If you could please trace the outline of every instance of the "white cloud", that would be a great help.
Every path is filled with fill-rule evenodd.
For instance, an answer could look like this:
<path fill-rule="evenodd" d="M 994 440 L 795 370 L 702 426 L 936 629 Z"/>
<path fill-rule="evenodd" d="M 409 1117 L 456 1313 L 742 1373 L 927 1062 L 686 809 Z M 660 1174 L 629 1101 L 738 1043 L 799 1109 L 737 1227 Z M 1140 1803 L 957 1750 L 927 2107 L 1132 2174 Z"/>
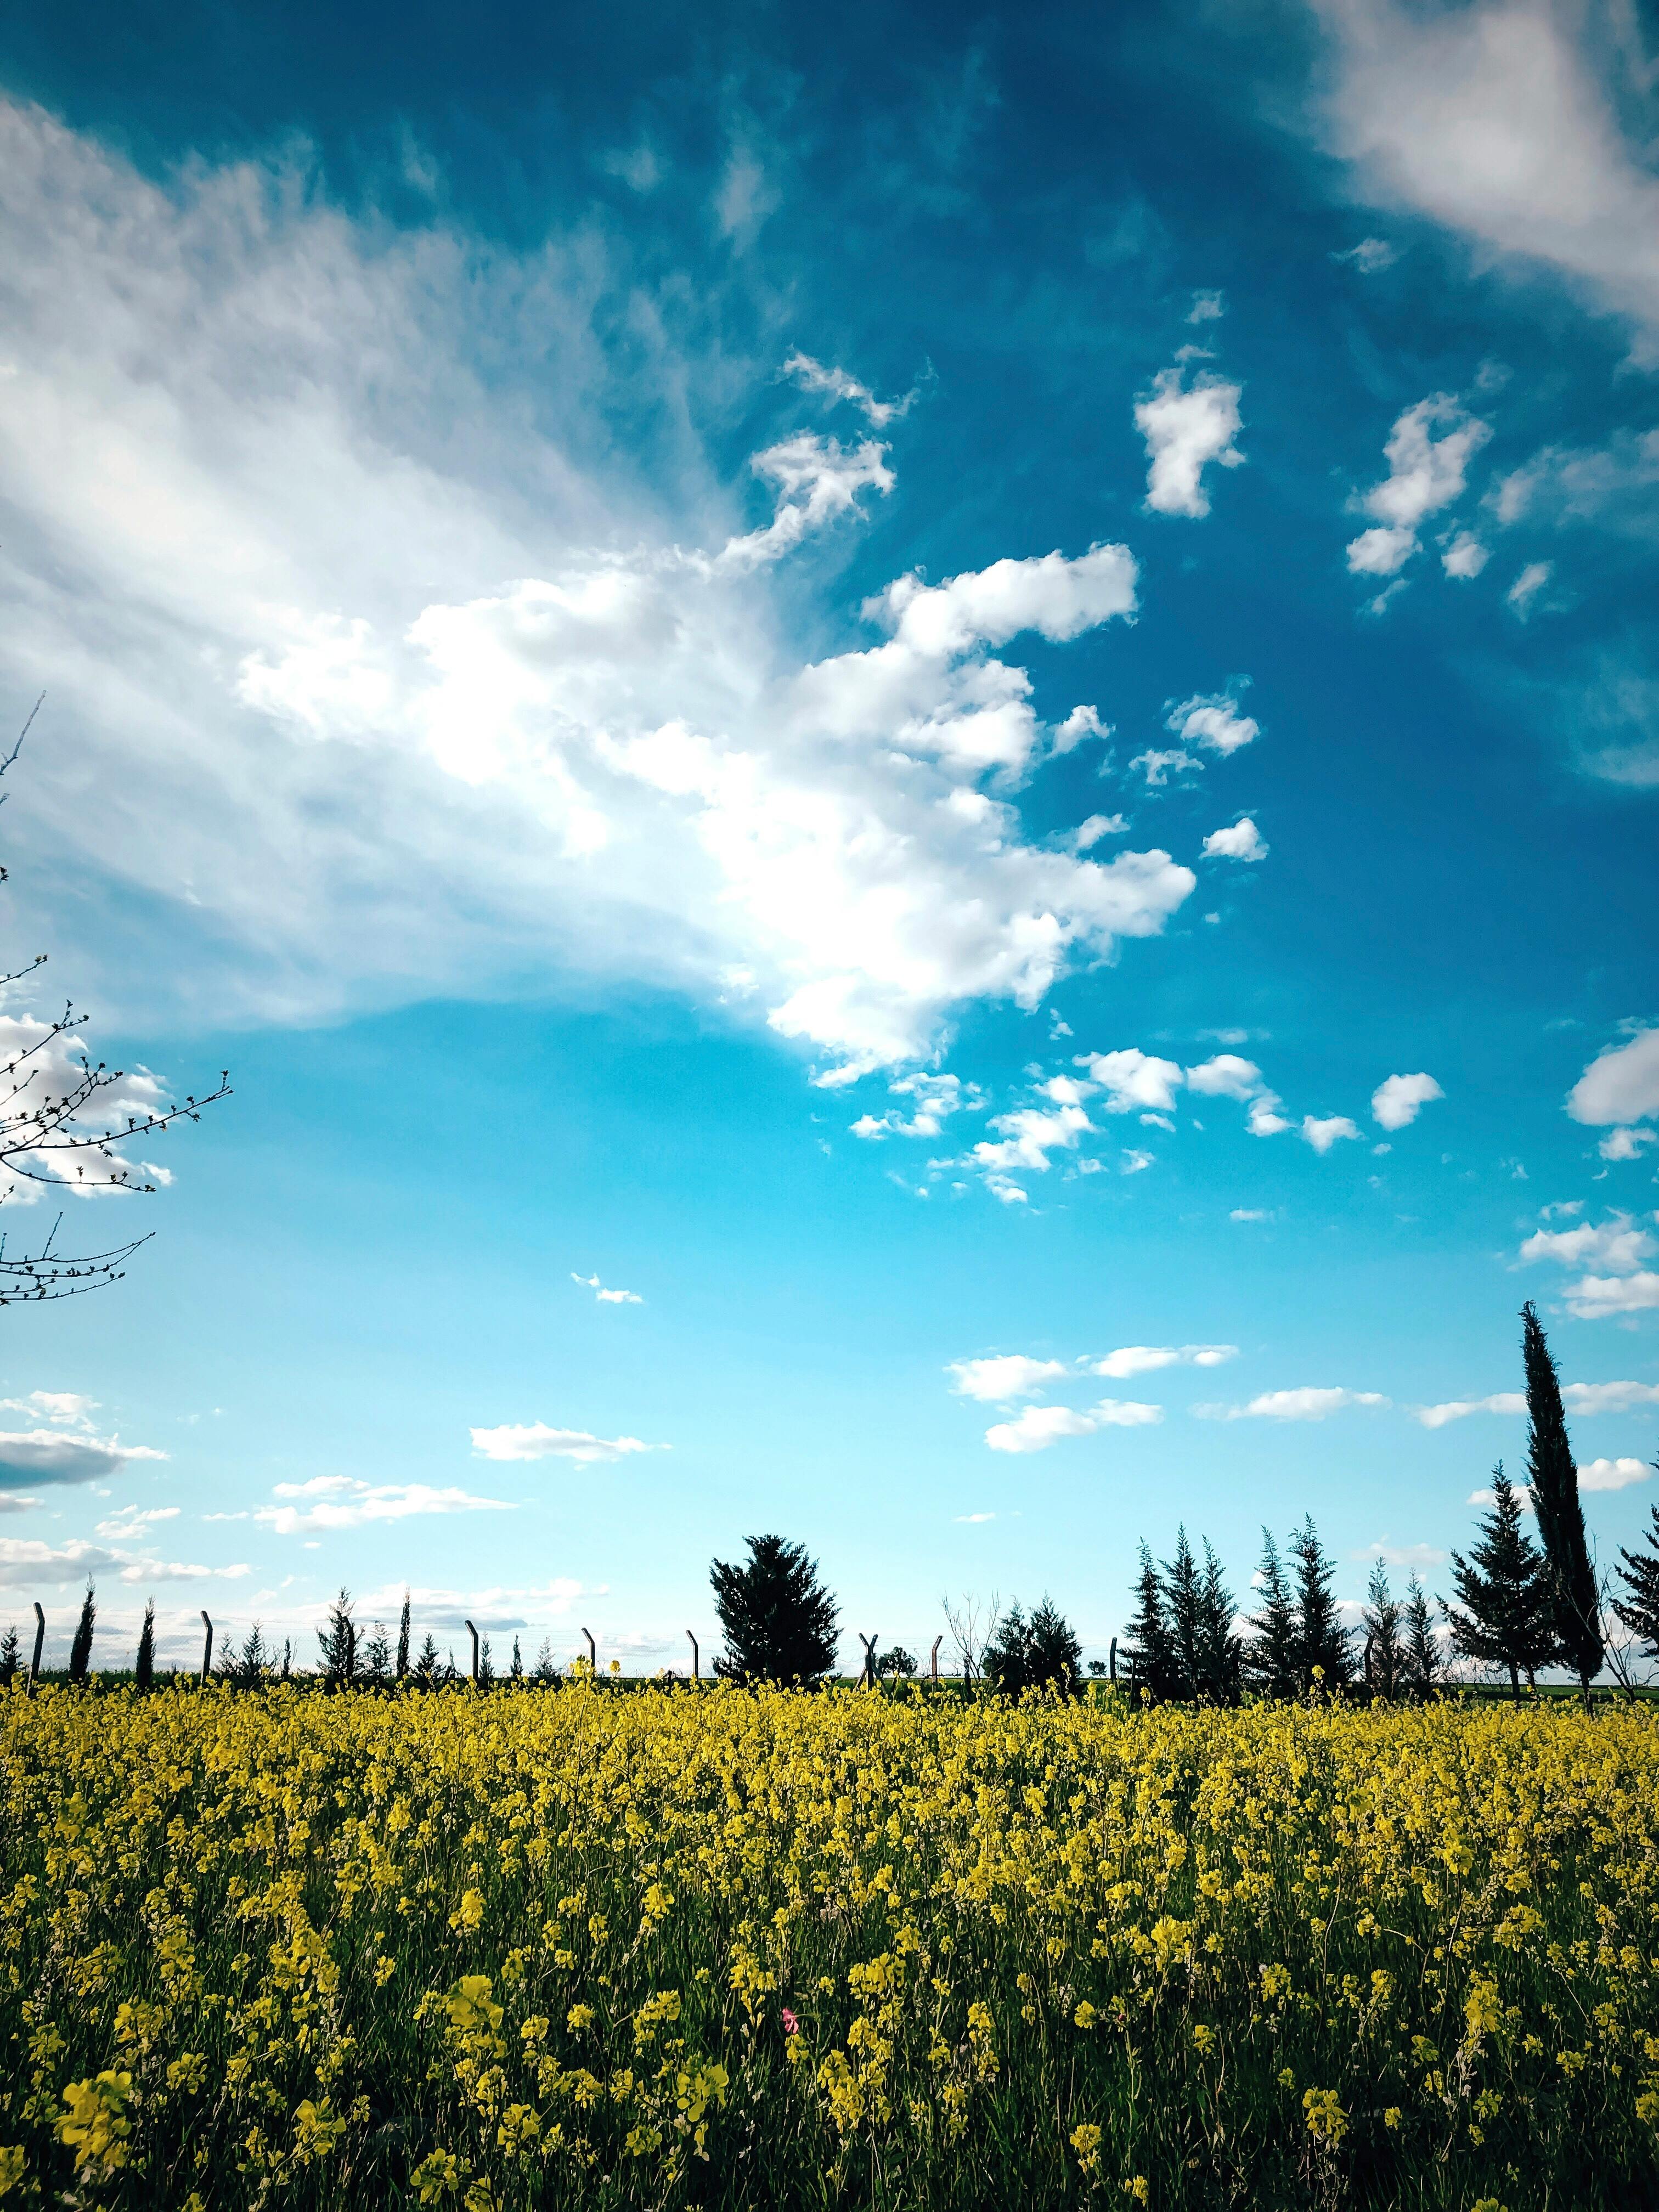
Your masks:
<path fill-rule="evenodd" d="M 597 1303 L 611 1304 L 644 1304 L 641 1297 L 627 1290 L 609 1288 L 604 1285 L 597 1274 L 584 1278 L 573 1271 L 570 1279 L 580 1286 L 589 1288 L 594 1291 Z"/>
<path fill-rule="evenodd" d="M 1512 1486 L 1520 1508 L 1524 1512 L 1535 1512 L 1530 1486 L 1525 1482 L 1516 1481 Z M 1496 1492 L 1490 1487 L 1480 1487 L 1471 1492 L 1467 1502 L 1471 1505 L 1489 1508 L 1496 1503 Z"/>
<path fill-rule="evenodd" d="M 1553 563 L 1547 562 L 1534 562 L 1524 567 L 1505 595 L 1506 603 L 1523 619 L 1531 612 L 1534 600 L 1549 581 L 1553 573 Z"/>
<path fill-rule="evenodd" d="M 1469 580 L 1479 576 L 1490 559 L 1490 550 L 1470 531 L 1457 532 L 1444 546 L 1442 554 L 1442 567 L 1447 576 L 1455 580 Z"/>
<path fill-rule="evenodd" d="M 1054 731 L 1051 750 L 1056 755 L 1063 755 L 1073 750 L 1087 738 L 1109 738 L 1112 733 L 1110 726 L 1103 722 L 1096 706 L 1081 703 L 1073 708 Z M 1083 848 L 1074 842 L 1074 849 Z"/>
<path fill-rule="evenodd" d="M 76 1540 L 57 1547 L 40 1540 L 0 1539 L 0 1587 L 28 1589 L 80 1583 L 88 1577 L 112 1573 L 123 1583 L 136 1584 L 246 1577 L 251 1571 L 245 1562 L 215 1567 L 199 1564 L 149 1558 Z"/>
<path fill-rule="evenodd" d="M 1398 1074 L 1386 1078 L 1373 1094 L 1370 1103 L 1373 1119 L 1384 1129 L 1394 1133 L 1413 1123 L 1425 1103 L 1444 1098 L 1445 1094 L 1437 1082 L 1425 1073 Z"/>
<path fill-rule="evenodd" d="M 1249 678 L 1233 679 L 1228 690 L 1217 694 L 1199 695 L 1166 705 L 1165 726 L 1188 744 L 1197 744 L 1225 757 L 1253 741 L 1260 733 L 1260 725 L 1254 718 L 1240 714 L 1236 694 L 1248 686 Z"/>
<path fill-rule="evenodd" d="M 1337 1115 L 1321 1118 L 1308 1115 L 1304 1117 L 1298 1133 L 1321 1157 L 1328 1153 L 1338 1140 L 1358 1139 L 1361 1133 L 1347 1116 Z"/>
<path fill-rule="evenodd" d="M 1377 525 L 1352 540 L 1347 549 L 1348 568 L 1354 574 L 1394 575 L 1418 549 L 1417 528 L 1423 520 L 1462 495 L 1468 460 L 1491 434 L 1489 426 L 1469 415 L 1452 396 L 1437 392 L 1399 416 L 1384 448 L 1389 474 L 1358 501 Z"/>
<path fill-rule="evenodd" d="M 1464 234 L 1483 260 L 1495 255 L 1553 270 L 1591 305 L 1630 317 L 1645 334 L 1659 330 L 1659 190 L 1644 139 L 1644 65 L 1636 15 L 1553 9 L 1537 0 L 1485 0 L 1456 9 L 1422 11 L 1385 0 L 1319 0 L 1317 12 L 1331 38 L 1336 66 L 1324 119 L 1330 146 L 1358 166 L 1368 190 L 1386 203 L 1413 210 Z M 1627 135 L 1619 118 L 1623 104 L 1634 128 Z"/>
<path fill-rule="evenodd" d="M 505 1425 L 491 1428 L 474 1427 L 470 1431 L 475 1455 L 498 1462 L 535 1461 L 548 1457 L 564 1457 L 580 1463 L 610 1463 L 632 1454 L 663 1449 L 626 1436 L 606 1439 L 591 1433 L 536 1424 Z"/>
<path fill-rule="evenodd" d="M 1146 1054 L 1136 1047 L 1078 1055 L 1075 1064 L 1087 1067 L 1094 1082 L 1107 1094 L 1102 1103 L 1105 1112 L 1115 1115 L 1135 1110 L 1167 1113 L 1174 1108 L 1176 1091 L 1184 1079 L 1179 1064 Z"/>
<path fill-rule="evenodd" d="M 1498 1393 L 1479 1400 L 1446 1401 L 1414 1409 L 1417 1420 L 1431 1430 L 1480 1413 L 1512 1415 L 1523 1414 L 1527 1408 L 1523 1392 Z"/>
<path fill-rule="evenodd" d="M 1635 1224 L 1628 1214 L 1616 1213 L 1598 1224 L 1583 1224 L 1566 1231 L 1536 1231 L 1521 1245 L 1517 1257 L 1523 1265 L 1547 1260 L 1565 1267 L 1601 1267 L 1619 1273 L 1634 1273 L 1654 1251 L 1654 1240 L 1649 1231 Z"/>
<path fill-rule="evenodd" d="M 1233 442 L 1241 428 L 1239 404 L 1243 387 L 1202 371 L 1187 386 L 1182 368 L 1174 366 L 1158 374 L 1150 395 L 1135 404 L 1134 420 L 1146 443 L 1150 463 L 1146 505 L 1157 513 L 1199 518 L 1210 513 L 1209 495 L 1203 483 L 1203 471 L 1211 462 L 1231 469 L 1245 459 Z"/>
<path fill-rule="evenodd" d="M 1269 848 L 1261 837 L 1256 825 L 1249 817 L 1244 817 L 1232 825 L 1219 830 L 1206 837 L 1202 848 L 1205 857 L 1225 857 L 1246 862 L 1257 862 L 1266 858 Z"/>
<path fill-rule="evenodd" d="M 35 1390 L 21 1398 L 0 1399 L 0 1409 L 26 1413 L 54 1425 L 85 1428 L 90 1425 L 90 1414 L 97 1408 L 97 1401 L 80 1394 Z"/>
<path fill-rule="evenodd" d="M 963 806 L 981 775 L 1020 775 L 1045 742 L 1027 672 L 994 649 L 1025 629 L 1057 644 L 1134 610 L 1136 563 L 1121 546 L 1002 562 L 935 586 L 902 577 L 867 607 L 884 641 L 803 668 L 776 557 L 881 493 L 891 473 L 879 446 L 789 437 L 757 458 L 775 512 L 753 529 L 688 431 L 630 454 L 606 424 L 659 419 L 661 394 L 731 373 L 677 343 L 686 319 L 672 293 L 646 295 L 627 240 L 597 230 L 520 257 L 434 222 L 408 231 L 353 221 L 301 170 L 197 165 L 162 187 L 37 109 L 0 104 L 0 300 L 10 367 L 0 439 L 9 507 L 0 584 L 17 616 L 0 639 L 0 674 L 18 694 L 50 666 L 63 742 L 28 789 L 32 826 L 94 876 L 170 902 L 186 936 L 168 969 L 113 946 L 111 988 L 187 996 L 196 1018 L 309 1020 L 549 969 L 637 977 L 720 1000 L 733 969 L 750 971 L 753 1012 L 845 1069 L 926 1060 L 952 1009 L 983 999 L 1035 1006 L 1067 966 L 1162 930 L 1195 880 L 1164 852 L 1119 853 L 1107 865 L 1027 842 L 1013 811 Z M 142 776 L 159 834 L 134 842 L 122 799 Z M 601 352 L 608 303 L 633 316 L 629 349 Z M 375 899 L 361 900 L 363 849 L 376 855 Z M 764 179 L 748 158 L 744 191 L 752 217 Z"/>
<path fill-rule="evenodd" d="M 985 1511 L 952 1516 L 955 1522 L 966 1524 L 977 1525 L 991 1522 L 1000 1516 L 994 1511 Z"/>
<path fill-rule="evenodd" d="M 908 1117 L 892 1110 L 879 1117 L 867 1113 L 851 1126 L 851 1133 L 866 1140 L 878 1141 L 889 1135 L 933 1139 L 940 1134 L 945 1120 L 965 1107 L 976 1111 L 984 1103 L 977 1085 L 963 1084 L 956 1075 L 915 1073 L 890 1081 L 889 1094 L 910 1101 L 912 1110 Z"/>
<path fill-rule="evenodd" d="M 115 1437 L 105 1439 L 52 1429 L 38 1429 L 27 1431 L 0 1433 L 0 1489 L 53 1484 L 73 1485 L 111 1478 L 131 1462 L 165 1461 L 167 1453 L 152 1448 L 123 1446 Z"/>
<path fill-rule="evenodd" d="M 515 1510 L 508 1502 L 475 1496 L 454 1486 L 441 1488 L 419 1483 L 374 1485 L 346 1476 L 320 1476 L 297 1484 L 276 1484 L 271 1495 L 283 1503 L 254 1509 L 252 1517 L 281 1536 L 349 1529 L 380 1522 L 397 1521 L 419 1516 Z"/>
<path fill-rule="evenodd" d="M 1564 1385 L 1562 1395 L 1567 1408 L 1582 1415 L 1625 1413 L 1640 1407 L 1659 1406 L 1659 1386 L 1626 1379 L 1600 1383 L 1573 1382 Z"/>
<path fill-rule="evenodd" d="M 838 368 L 826 367 L 799 350 L 786 359 L 780 374 L 793 380 L 805 390 L 822 393 L 834 401 L 845 402 L 859 408 L 875 428 L 880 428 L 907 414 L 916 396 L 914 390 L 899 401 L 880 401 L 868 386 Z"/>
<path fill-rule="evenodd" d="M 1386 1537 L 1351 1555 L 1357 1559 L 1378 1559 L 1387 1566 L 1423 1573 L 1443 1565 L 1448 1556 L 1446 1552 L 1420 1542 L 1410 1545 L 1395 1544 Z"/>
<path fill-rule="evenodd" d="M 1622 1045 L 1607 1048 L 1584 1071 L 1569 1095 L 1565 1109 L 1573 1120 L 1593 1126 L 1636 1122 L 1659 1115 L 1659 1026 L 1642 1029 Z"/>
<path fill-rule="evenodd" d="M 1389 242 L 1380 238 L 1367 237 L 1346 251 L 1333 254 L 1332 258 L 1340 263 L 1348 263 L 1362 274 L 1377 273 L 1394 265 L 1399 258 L 1398 251 Z"/>
<path fill-rule="evenodd" d="M 1226 312 L 1224 294 L 1217 289 L 1194 291 L 1192 306 L 1186 319 L 1189 326 L 1222 319 Z"/>
<path fill-rule="evenodd" d="M 994 1425 L 986 1431 L 986 1443 L 992 1450 L 1020 1455 L 1042 1450 L 1059 1440 L 1093 1434 L 1107 1427 L 1132 1427 L 1158 1424 L 1164 1417 L 1161 1406 L 1106 1399 L 1085 1412 L 1061 1407 L 1027 1407 L 1012 1421 Z"/>
<path fill-rule="evenodd" d="M 1601 1457 L 1577 1468 L 1581 1489 L 1592 1492 L 1616 1491 L 1650 1479 L 1655 1470 L 1652 1465 L 1633 1457 Z"/>
<path fill-rule="evenodd" d="M 1250 1418 L 1304 1421 L 1320 1420 L 1351 1407 L 1384 1407 L 1391 1401 L 1381 1394 L 1352 1391 L 1346 1389 L 1305 1386 L 1261 1394 L 1243 1406 L 1198 1405 L 1190 1409 L 1198 1418 L 1231 1420 Z"/>
<path fill-rule="evenodd" d="M 1052 1109 L 1034 1108 L 1018 1109 L 992 1119 L 989 1127 L 1002 1133 L 1000 1141 L 984 1140 L 973 1146 L 969 1159 L 981 1172 L 1003 1177 L 1012 1172 L 1046 1172 L 1050 1164 L 1048 1155 L 1054 1150 L 1074 1150 L 1082 1134 L 1093 1127 L 1085 1109 L 1074 1103 L 1064 1103 Z"/>
<path fill-rule="evenodd" d="M 1207 1061 L 1185 1070 L 1188 1089 L 1203 1096 L 1225 1097 L 1248 1104 L 1267 1091 L 1258 1066 L 1237 1054 L 1225 1053 L 1214 1055 Z"/>
<path fill-rule="evenodd" d="M 1177 1347 L 1136 1346 L 1120 1347 L 1096 1361 L 1086 1363 L 1087 1371 L 1108 1379 L 1121 1380 L 1177 1364 L 1188 1364 L 1207 1369 L 1217 1366 L 1238 1356 L 1238 1347 L 1228 1345 L 1190 1345 Z"/>
<path fill-rule="evenodd" d="M 1659 1273 L 1645 1271 L 1626 1275 L 1600 1277 L 1589 1273 L 1565 1288 L 1569 1310 L 1577 1318 L 1597 1319 L 1659 1308 Z"/>
<path fill-rule="evenodd" d="M 1124 833 L 1128 825 L 1121 813 L 1110 816 L 1091 815 L 1063 840 L 1072 851 L 1079 853 L 1087 851 L 1104 836 Z M 1070 1027 L 1062 1024 L 1055 1029 L 1054 1035 L 1071 1035 Z"/>
<path fill-rule="evenodd" d="M 1240 1208 L 1232 1209 L 1229 1217 L 1231 1221 L 1241 1224 L 1266 1222 L 1273 1218 L 1267 1209 Z"/>
<path fill-rule="evenodd" d="M 1656 1133 L 1650 1129 L 1624 1127 L 1614 1129 L 1597 1145 L 1599 1155 L 1605 1162 L 1626 1161 L 1639 1158 L 1644 1147 L 1656 1141 Z"/>
<path fill-rule="evenodd" d="M 945 1371 L 957 1378 L 951 1388 L 958 1395 L 979 1401 L 1005 1403 L 1039 1394 L 1046 1384 L 1068 1372 L 1065 1364 L 1054 1359 L 1042 1360 L 1022 1355 L 996 1355 L 950 1363 Z"/>
<path fill-rule="evenodd" d="M 172 1180 L 170 1172 L 114 1144 L 70 1149 L 81 1139 L 166 1112 L 169 1102 L 155 1077 L 137 1066 L 121 1073 L 88 1101 L 88 1110 L 64 1121 L 60 1134 L 28 1153 L 23 1169 L 0 1163 L 0 1202 L 27 1206 L 46 1199 L 58 1204 L 67 1193 L 82 1199 L 113 1196 L 122 1184 L 163 1186 Z M 66 1029 L 28 1013 L 0 1015 L 0 1064 L 15 1071 L 9 1079 L 18 1087 L 10 1111 L 32 1113 L 43 1100 L 72 1094 L 82 1079 L 83 1038 L 77 1026 Z M 69 1394 L 32 1394 L 47 1399 L 88 1404 Z M 50 1411 L 46 1417 L 56 1420 L 63 1415 Z"/>
<path fill-rule="evenodd" d="M 141 1536 L 146 1527 L 179 1517 L 182 1510 L 178 1505 L 142 1510 L 132 1504 L 121 1506 L 114 1516 L 97 1523 L 94 1533 L 119 1541 L 131 1540 Z"/>

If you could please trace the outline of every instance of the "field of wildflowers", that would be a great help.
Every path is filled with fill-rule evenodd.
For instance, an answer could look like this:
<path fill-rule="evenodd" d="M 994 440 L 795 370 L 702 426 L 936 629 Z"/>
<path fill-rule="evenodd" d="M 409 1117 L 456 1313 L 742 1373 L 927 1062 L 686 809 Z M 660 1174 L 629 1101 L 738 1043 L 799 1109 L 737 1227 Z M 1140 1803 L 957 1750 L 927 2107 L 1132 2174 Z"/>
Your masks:
<path fill-rule="evenodd" d="M 1141 1711 L 1105 1690 L 1072 1705 L 897 1693 L 644 1691 L 575 1686 L 380 1695 L 52 1687 L 0 1700 L 0 2199 L 10 2205 L 161 2206 L 997 2206 L 1587 2208 L 1659 2202 L 1659 1729 L 1648 1708 L 1279 1705 Z"/>

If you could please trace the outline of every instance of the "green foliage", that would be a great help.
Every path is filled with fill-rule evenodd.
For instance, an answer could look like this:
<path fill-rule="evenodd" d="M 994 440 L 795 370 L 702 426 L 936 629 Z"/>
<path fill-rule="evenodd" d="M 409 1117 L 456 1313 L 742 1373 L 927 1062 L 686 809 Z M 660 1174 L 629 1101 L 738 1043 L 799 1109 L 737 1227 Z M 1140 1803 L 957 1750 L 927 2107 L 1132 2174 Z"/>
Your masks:
<path fill-rule="evenodd" d="M 319 1650 L 319 1670 L 331 1691 L 349 1688 L 357 1674 L 357 1632 L 352 1615 L 352 1601 L 349 1592 L 343 1586 L 330 1608 L 326 1626 L 317 1631 Z"/>
<path fill-rule="evenodd" d="M 1290 1547 L 1296 1585 L 1297 1664 L 1300 1686 L 1305 1691 L 1318 1683 L 1327 1692 L 1350 1681 L 1353 1668 L 1351 1635 L 1341 1624 L 1334 1592 L 1334 1565 L 1322 1548 L 1310 1516 L 1291 1535 Z"/>
<path fill-rule="evenodd" d="M 1076 1694 L 1081 1674 L 1081 1650 L 1073 1628 L 1046 1595 L 1027 1620 L 1017 1601 L 998 1624 L 984 1655 L 984 1671 L 988 1684 L 1005 1694 L 1018 1695 L 1028 1690 L 1051 1686 L 1067 1695 Z"/>
<path fill-rule="evenodd" d="M 1375 1563 L 1369 1580 L 1367 1602 L 1361 1618 L 1365 1643 L 1365 1675 L 1372 1687 L 1385 1697 L 1398 1696 L 1407 1681 L 1407 1657 L 1403 1638 L 1401 1607 L 1392 1595 L 1384 1564 L 1380 1559 Z"/>
<path fill-rule="evenodd" d="M 791 1544 L 775 1534 L 747 1539 L 749 1559 L 741 1565 L 712 1562 L 710 1578 L 715 1608 L 726 1640 L 726 1650 L 714 1660 L 715 1673 L 725 1680 L 814 1683 L 830 1671 L 835 1662 L 838 1612 L 834 1598 L 818 1582 L 817 1565 L 802 1546 Z"/>
<path fill-rule="evenodd" d="M 20 1633 L 14 1622 L 8 1626 L 3 1638 L 0 1638 L 0 1689 L 9 1686 L 18 1673 L 21 1663 Z"/>
<path fill-rule="evenodd" d="M 1296 1697 L 1303 1690 L 1299 1627 L 1295 1599 L 1275 1538 L 1264 1526 L 1262 1559 L 1258 1576 L 1263 1596 L 1261 1610 L 1248 1618 L 1253 1635 L 1245 1652 L 1245 1668 L 1252 1686 L 1263 1695 L 1280 1699 Z"/>
<path fill-rule="evenodd" d="M 135 1686 L 140 1692 L 148 1692 L 153 1686 L 155 1639 L 154 1600 L 146 1601 L 137 1651 L 135 1665 Z"/>
<path fill-rule="evenodd" d="M 95 1626 L 95 1595 L 94 1581 L 89 1577 L 71 1646 L 68 1668 L 69 1679 L 73 1682 L 83 1682 L 88 1674 Z"/>
<path fill-rule="evenodd" d="M 1537 1668 L 1557 1656 L 1555 1595 L 1547 1560 L 1522 1528 L 1520 1500 L 1500 1462 L 1492 1472 L 1493 1502 L 1467 1559 L 1454 1551 L 1451 1559 L 1452 1578 L 1458 1602 L 1445 1607 L 1456 1651 L 1480 1663 L 1506 1667 L 1516 1698 L 1522 1673 L 1532 1682 Z"/>
<path fill-rule="evenodd" d="M 1565 1425 L 1558 1372 L 1532 1301 L 1522 1307 L 1524 1360 L 1528 1419 L 1528 1480 L 1553 1592 L 1554 1634 L 1559 1656 L 1586 1687 L 1602 1668 L 1605 1655 L 1600 1625 L 1600 1594 L 1589 1557 L 1579 1494 L 1577 1470 Z"/>
<path fill-rule="evenodd" d="M 913 1677 L 920 1672 L 916 1658 L 903 1645 L 896 1644 L 879 1655 L 875 1664 L 878 1675 L 891 1678 Z"/>
<path fill-rule="evenodd" d="M 1650 1526 L 1645 1534 L 1644 1548 L 1637 1553 L 1620 1547 L 1618 1573 L 1623 1593 L 1614 1598 L 1614 1608 L 1622 1622 L 1637 1636 L 1648 1656 L 1659 1658 L 1659 1507 L 1650 1509 Z M 1656 1471 L 1659 1473 L 1659 1460 L 1656 1461 Z"/>

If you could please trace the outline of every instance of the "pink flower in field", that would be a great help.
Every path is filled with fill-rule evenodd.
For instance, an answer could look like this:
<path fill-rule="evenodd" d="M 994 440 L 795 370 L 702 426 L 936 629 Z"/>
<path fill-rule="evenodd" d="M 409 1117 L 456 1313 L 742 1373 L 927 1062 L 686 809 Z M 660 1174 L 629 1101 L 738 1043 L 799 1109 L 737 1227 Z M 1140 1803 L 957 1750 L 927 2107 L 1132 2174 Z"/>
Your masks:
<path fill-rule="evenodd" d="M 793 2035 L 798 2032 L 799 2024 L 797 2017 L 790 2008 L 786 2007 L 781 2008 L 781 2020 L 786 2034 Z"/>

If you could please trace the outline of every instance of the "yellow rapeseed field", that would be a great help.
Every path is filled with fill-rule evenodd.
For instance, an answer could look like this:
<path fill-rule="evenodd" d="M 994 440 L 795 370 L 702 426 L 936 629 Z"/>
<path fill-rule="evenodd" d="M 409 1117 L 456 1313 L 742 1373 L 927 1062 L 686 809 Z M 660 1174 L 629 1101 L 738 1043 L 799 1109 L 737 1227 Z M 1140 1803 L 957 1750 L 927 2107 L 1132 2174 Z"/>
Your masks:
<path fill-rule="evenodd" d="M 1659 2203 L 1659 1730 L 1646 1709 L 1283 1706 L 1143 1711 L 1113 1693 L 1018 1706 L 937 1692 L 635 1692 L 575 1686 L 396 1695 L 41 1688 L 2 1698 L 0 2200 L 88 2207 L 677 2205 L 1131 2206 L 1574 2208 Z"/>

